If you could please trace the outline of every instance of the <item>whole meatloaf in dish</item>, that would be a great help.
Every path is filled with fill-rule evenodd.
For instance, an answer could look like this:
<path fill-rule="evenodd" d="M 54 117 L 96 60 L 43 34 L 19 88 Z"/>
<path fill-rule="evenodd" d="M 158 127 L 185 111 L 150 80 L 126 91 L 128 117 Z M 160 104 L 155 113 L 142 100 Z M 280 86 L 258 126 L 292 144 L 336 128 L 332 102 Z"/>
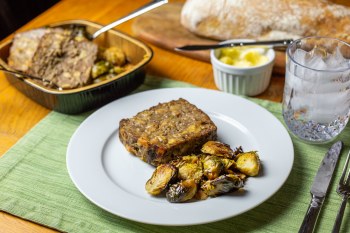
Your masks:
<path fill-rule="evenodd" d="M 191 103 L 184 99 L 180 98 L 181 99 L 159 104 L 141 112 L 131 118 L 121 120 L 119 127 L 119 138 L 129 152 L 139 157 L 144 161 L 155 166 L 165 163 L 178 157 L 198 151 L 205 142 L 212 140 L 216 140 L 217 136 L 217 128 L 208 115 Z"/>

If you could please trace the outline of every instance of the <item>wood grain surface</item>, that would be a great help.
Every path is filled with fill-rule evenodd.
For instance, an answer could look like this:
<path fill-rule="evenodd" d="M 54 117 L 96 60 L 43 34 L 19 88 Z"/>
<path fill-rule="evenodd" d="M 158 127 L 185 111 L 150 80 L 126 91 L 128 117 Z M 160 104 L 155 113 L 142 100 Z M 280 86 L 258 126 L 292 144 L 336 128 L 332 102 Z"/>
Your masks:
<path fill-rule="evenodd" d="M 37 104 L 25 96 L 8 83 L 4 75 L 0 71 L 0 157 L 10 148 L 36 124 L 51 111 Z M 148 2 L 147 0 L 128 1 L 122 0 L 96 0 L 92 1 L 80 0 L 67 0 L 60 2 L 18 30 L 23 31 L 42 26 L 51 23 L 73 19 L 84 19 L 103 24 L 107 24 L 125 15 Z M 147 68 L 147 73 L 149 74 L 187 82 L 204 88 L 217 89 L 214 82 L 211 65 L 207 62 L 196 60 L 168 50 L 163 49 L 153 44 L 146 41 L 154 51 L 154 56 Z M 0 211 L 0 233 L 46 233 L 55 231 L 46 227 L 19 218 Z M 262 94 L 256 97 L 279 102 L 282 100 L 284 78 L 284 74 L 274 74 L 267 90 Z M 135 35 L 132 29 L 133 24 L 135 20 L 131 20 L 115 28 L 130 35 Z M 335 2 L 350 5 L 350 1 L 346 0 L 339 0 Z M 171 3 L 180 3 L 185 2 L 180 0 L 172 0 Z M 11 35 L 4 40 L 11 39 L 13 35 Z"/>

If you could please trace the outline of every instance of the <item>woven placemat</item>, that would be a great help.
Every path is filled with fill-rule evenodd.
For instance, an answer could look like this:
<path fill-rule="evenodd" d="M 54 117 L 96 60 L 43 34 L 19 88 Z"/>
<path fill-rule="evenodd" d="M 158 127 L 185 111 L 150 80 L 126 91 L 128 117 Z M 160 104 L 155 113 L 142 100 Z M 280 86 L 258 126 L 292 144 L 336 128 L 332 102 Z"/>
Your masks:
<path fill-rule="evenodd" d="M 310 200 L 309 190 L 316 172 L 325 153 L 330 145 L 309 145 L 294 139 L 295 159 L 292 171 L 287 181 L 279 191 L 265 202 L 252 210 L 238 216 L 225 220 L 213 223 L 194 226 L 171 227 L 150 225 L 127 220 L 109 213 L 94 205 L 81 194 L 69 178 L 66 166 L 66 149 L 71 136 L 77 128 L 91 112 L 78 115 L 64 115 L 56 112 L 52 112 L 34 127 L 15 145 L 4 155 L 0 159 L 0 210 L 7 212 L 25 219 L 65 232 L 165 232 L 205 232 L 297 232 L 302 221 Z M 339 178 L 345 159 L 345 155 L 349 148 L 349 144 L 346 138 L 350 138 L 350 131 L 348 126 L 338 139 L 345 141 L 345 147 L 341 156 L 330 191 L 320 215 L 316 232 L 330 232 L 332 228 L 340 202 L 340 198 L 335 192 L 336 182 Z M 147 77 L 145 83 L 137 91 L 168 87 L 193 87 L 189 84 L 161 78 Z M 267 109 L 282 122 L 281 104 L 255 99 L 251 100 Z M 342 232 L 350 232 L 350 221 L 345 218 L 342 227 Z M 349 216 L 350 212 L 348 208 L 344 216 Z M 231 205 L 226 208 L 233 208 Z"/>

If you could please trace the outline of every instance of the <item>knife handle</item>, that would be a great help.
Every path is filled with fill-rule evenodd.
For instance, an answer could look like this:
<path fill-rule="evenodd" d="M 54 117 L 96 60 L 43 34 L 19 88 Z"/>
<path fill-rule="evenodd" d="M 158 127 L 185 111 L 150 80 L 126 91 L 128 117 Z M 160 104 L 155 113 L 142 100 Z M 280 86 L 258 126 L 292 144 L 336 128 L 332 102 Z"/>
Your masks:
<path fill-rule="evenodd" d="M 310 203 L 309 207 L 303 221 L 301 226 L 299 230 L 299 233 L 312 233 L 314 230 L 315 225 L 317 221 L 318 216 L 323 203 L 323 198 L 318 197 L 314 195 L 312 195 L 312 199 Z"/>

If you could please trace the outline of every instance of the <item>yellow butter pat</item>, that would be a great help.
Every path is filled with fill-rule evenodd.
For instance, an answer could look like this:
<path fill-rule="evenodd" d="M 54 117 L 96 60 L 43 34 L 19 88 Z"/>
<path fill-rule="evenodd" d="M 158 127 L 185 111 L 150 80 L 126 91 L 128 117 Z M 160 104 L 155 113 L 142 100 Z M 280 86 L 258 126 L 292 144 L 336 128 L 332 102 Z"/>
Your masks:
<path fill-rule="evenodd" d="M 226 64 L 234 66 L 243 68 L 246 67 L 252 67 L 261 65 L 267 63 L 269 60 L 267 56 L 266 57 L 267 48 L 261 47 L 251 47 L 245 46 L 247 47 L 242 47 L 226 48 L 222 49 L 219 58 L 220 61 Z"/>

